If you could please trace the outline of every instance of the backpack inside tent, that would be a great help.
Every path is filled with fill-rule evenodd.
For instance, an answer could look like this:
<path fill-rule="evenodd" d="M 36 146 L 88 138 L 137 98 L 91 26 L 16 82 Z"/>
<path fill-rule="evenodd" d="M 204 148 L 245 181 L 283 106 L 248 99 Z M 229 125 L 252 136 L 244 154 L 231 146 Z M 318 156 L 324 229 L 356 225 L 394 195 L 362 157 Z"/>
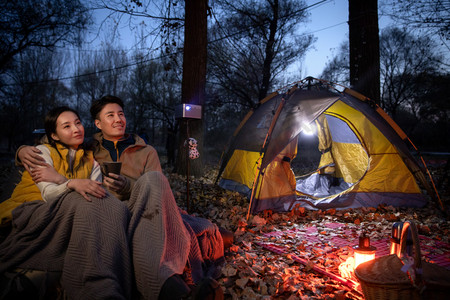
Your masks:
<path fill-rule="evenodd" d="M 223 156 L 217 179 L 221 187 L 246 195 L 250 200 L 249 212 L 256 213 L 266 210 L 287 211 L 298 205 L 314 209 L 373 207 L 383 204 L 398 207 L 424 207 L 428 199 L 422 193 L 418 183 L 433 197 L 437 194 L 430 189 L 423 170 L 409 150 L 410 142 L 407 136 L 383 110 L 371 100 L 348 88 L 339 91 L 334 84 L 309 77 L 280 92 L 274 92 L 261 101 L 257 107 L 249 112 L 235 131 L 229 146 Z M 314 169 L 306 174 L 294 174 L 291 164 L 294 159 L 302 161 L 302 149 L 299 145 L 299 137 L 307 132 L 313 132 L 318 143 L 316 149 L 320 156 Z"/>

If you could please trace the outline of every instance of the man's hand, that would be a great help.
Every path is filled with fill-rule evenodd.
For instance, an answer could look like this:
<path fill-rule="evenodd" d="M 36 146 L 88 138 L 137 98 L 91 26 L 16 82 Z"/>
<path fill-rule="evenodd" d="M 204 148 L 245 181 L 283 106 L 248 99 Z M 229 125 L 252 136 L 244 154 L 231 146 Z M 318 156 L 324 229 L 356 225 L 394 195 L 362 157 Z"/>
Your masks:
<path fill-rule="evenodd" d="M 25 146 L 21 148 L 20 148 L 18 153 L 17 154 L 25 169 L 31 174 L 31 169 L 36 168 L 39 166 L 46 166 L 46 164 L 44 158 L 39 154 L 42 154 L 40 150 L 37 148 L 33 146 Z"/>
<path fill-rule="evenodd" d="M 68 182 L 67 187 L 76 191 L 82 195 L 87 201 L 92 201 L 89 197 L 89 195 L 99 198 L 103 198 L 106 196 L 106 192 L 104 188 L 102 187 L 101 183 L 94 180 L 88 179 L 73 179 Z"/>
<path fill-rule="evenodd" d="M 112 173 L 108 173 L 108 176 L 104 176 L 103 178 L 103 182 L 104 186 L 110 190 L 120 194 L 123 190 L 128 184 L 128 180 L 126 177 Z"/>
<path fill-rule="evenodd" d="M 46 163 L 44 168 L 40 166 L 36 168 L 31 169 L 30 173 L 33 180 L 36 184 L 40 182 L 50 182 L 58 184 L 61 184 L 68 180 L 67 179 L 67 178 L 57 172 L 51 165 L 47 164 Z"/>

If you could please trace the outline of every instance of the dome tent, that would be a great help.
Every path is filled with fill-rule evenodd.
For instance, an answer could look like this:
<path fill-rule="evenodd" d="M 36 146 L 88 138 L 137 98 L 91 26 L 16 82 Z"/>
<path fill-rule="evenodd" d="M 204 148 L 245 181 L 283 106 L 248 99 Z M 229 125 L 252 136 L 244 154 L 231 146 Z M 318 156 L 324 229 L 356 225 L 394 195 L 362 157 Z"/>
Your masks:
<path fill-rule="evenodd" d="M 260 101 L 259 106 L 249 112 L 235 131 L 230 144 L 223 156 L 217 179 L 221 187 L 245 194 L 250 200 L 249 212 L 255 213 L 268 209 L 276 211 L 290 211 L 296 204 L 317 209 L 369 207 L 376 207 L 381 204 L 409 207 L 424 207 L 428 200 L 422 193 L 418 181 L 433 196 L 437 195 L 431 189 L 421 168 L 408 148 L 409 140 L 407 136 L 383 110 L 371 100 L 348 88 L 339 91 L 334 84 L 309 77 L 292 86 L 283 93 L 275 92 Z M 290 164 L 297 154 L 297 142 L 299 134 L 311 126 L 316 128 L 321 158 L 316 171 L 296 179 Z"/>

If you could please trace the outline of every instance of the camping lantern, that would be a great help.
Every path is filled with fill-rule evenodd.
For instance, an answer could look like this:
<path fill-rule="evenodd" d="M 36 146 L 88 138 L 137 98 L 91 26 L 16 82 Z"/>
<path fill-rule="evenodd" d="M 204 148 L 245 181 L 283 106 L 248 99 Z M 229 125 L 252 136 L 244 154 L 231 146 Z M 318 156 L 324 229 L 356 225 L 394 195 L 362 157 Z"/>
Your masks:
<path fill-rule="evenodd" d="M 363 233 L 359 238 L 359 244 L 353 247 L 354 251 L 354 270 L 360 264 L 371 260 L 375 258 L 376 247 L 370 245 L 370 238 Z"/>

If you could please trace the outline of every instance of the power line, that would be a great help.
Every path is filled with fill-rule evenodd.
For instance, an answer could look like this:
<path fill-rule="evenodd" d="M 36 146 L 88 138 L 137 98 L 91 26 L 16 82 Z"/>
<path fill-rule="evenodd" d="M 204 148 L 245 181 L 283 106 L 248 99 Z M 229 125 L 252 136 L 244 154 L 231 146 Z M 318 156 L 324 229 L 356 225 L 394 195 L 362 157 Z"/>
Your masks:
<path fill-rule="evenodd" d="M 149 62 L 168 57 L 181 53 L 181 49 L 178 51 L 163 55 L 154 58 L 143 60 L 137 61 L 117 67 L 81 74 L 57 78 L 38 81 L 24 83 L 29 85 L 46 83 L 69 80 L 79 78 L 95 75 L 101 74 L 131 67 L 141 64 L 145 64 Z M 308 6 L 295 11 L 283 17 L 283 18 L 287 18 L 294 15 L 299 13 L 319 6 L 320 5 L 326 4 L 326 2 L 331 2 L 331 0 L 322 0 Z M 236 35 L 246 32 L 249 28 L 244 29 L 222 37 L 220 37 L 208 43 L 212 43 L 227 39 Z M 118 51 L 122 51 L 127 52 L 131 50 L 123 50 L 119 49 L 115 50 L 111 49 L 101 50 L 94 50 L 72 49 L 78 51 Z M 309 34 L 325 30 L 326 30 L 343 24 L 347 22 L 343 22 L 321 29 L 308 33 Z M 5 84 L 4 86 L 13 86 L 20 85 L 17 83 L 13 83 L 9 84 Z M 307 34 L 302 34 L 301 36 Z"/>
<path fill-rule="evenodd" d="M 86 73 L 82 74 L 64 77 L 53 79 L 49 79 L 40 81 L 30 82 L 24 83 L 29 85 L 54 82 L 66 80 L 73 79 L 95 75 L 113 71 L 127 68 L 141 64 L 143 64 L 159 59 L 170 56 L 174 54 L 179 53 L 180 51 L 178 52 L 160 56 L 158 57 L 149 59 L 138 61 L 120 66 L 103 70 Z M 4 86 L 12 86 L 17 85 L 19 84 L 7 84 Z"/>
<path fill-rule="evenodd" d="M 323 29 L 318 29 L 314 31 L 309 32 L 308 34 L 310 34 L 322 31 L 333 28 L 339 26 L 343 24 L 348 24 L 348 21 L 344 21 L 344 22 L 337 23 L 337 24 L 322 28 Z"/>

